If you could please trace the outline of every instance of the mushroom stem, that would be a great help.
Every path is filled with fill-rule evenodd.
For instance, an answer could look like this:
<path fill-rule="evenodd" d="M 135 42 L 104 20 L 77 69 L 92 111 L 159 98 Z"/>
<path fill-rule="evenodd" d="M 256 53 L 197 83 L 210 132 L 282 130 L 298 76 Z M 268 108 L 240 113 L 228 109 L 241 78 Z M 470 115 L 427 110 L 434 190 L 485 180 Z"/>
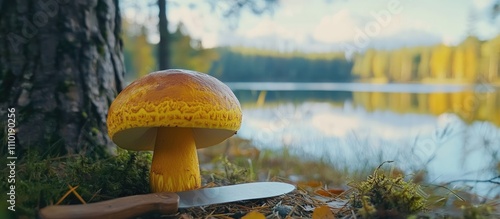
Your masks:
<path fill-rule="evenodd" d="M 195 142 L 193 136 L 192 128 L 158 128 L 150 175 L 150 184 L 152 192 L 174 192 L 197 189 L 201 186 L 201 180 L 198 159 Z"/>

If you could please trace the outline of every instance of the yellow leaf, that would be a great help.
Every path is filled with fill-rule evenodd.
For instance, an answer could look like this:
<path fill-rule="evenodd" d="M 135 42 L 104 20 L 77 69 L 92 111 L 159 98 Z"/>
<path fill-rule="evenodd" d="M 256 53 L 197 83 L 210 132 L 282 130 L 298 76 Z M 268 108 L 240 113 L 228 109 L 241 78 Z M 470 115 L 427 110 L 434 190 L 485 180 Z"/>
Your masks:
<path fill-rule="evenodd" d="M 334 218 L 334 214 L 333 213 L 328 206 L 319 206 L 318 208 L 317 206 L 313 212 L 312 218 L 315 219 L 330 219 Z"/>
<path fill-rule="evenodd" d="M 261 213 L 257 211 L 252 211 L 250 212 L 241 218 L 244 219 L 265 219 L 266 217 Z"/>

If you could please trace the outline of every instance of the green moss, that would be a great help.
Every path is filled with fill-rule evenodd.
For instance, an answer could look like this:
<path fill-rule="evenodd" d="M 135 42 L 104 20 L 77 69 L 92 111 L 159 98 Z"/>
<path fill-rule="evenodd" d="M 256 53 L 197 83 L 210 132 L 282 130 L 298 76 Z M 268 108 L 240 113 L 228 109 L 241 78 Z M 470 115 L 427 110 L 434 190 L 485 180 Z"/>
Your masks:
<path fill-rule="evenodd" d="M 350 196 L 350 205 L 356 209 L 359 215 L 360 215 L 364 218 L 401 218 L 401 217 L 416 213 L 425 209 L 426 203 L 425 193 L 421 190 L 419 185 L 404 180 L 403 176 L 389 177 L 381 171 L 379 166 L 365 181 L 353 182 L 350 185 L 354 188 L 355 192 Z"/>
<path fill-rule="evenodd" d="M 16 217 L 22 217 L 35 218 L 36 210 L 55 203 L 69 190 L 69 186 L 73 187 L 78 186 L 76 192 L 87 202 L 93 202 L 131 195 L 149 193 L 149 168 L 152 157 L 150 153 L 144 152 L 130 152 L 123 150 L 117 150 L 117 156 L 109 156 L 98 159 L 80 155 L 57 157 L 44 157 L 40 154 L 36 152 L 28 152 L 22 160 L 18 160 L 16 174 Z M 63 200 L 61 204 L 68 204 L 81 203 L 75 195 L 71 194 Z M 2 188 L 6 188 L 9 186 L 6 181 L 0 181 Z M 7 175 L 7 168 L 1 171 L 3 175 Z"/>
<path fill-rule="evenodd" d="M 213 167 L 210 171 L 202 170 L 202 175 L 205 179 L 206 182 L 212 182 L 219 185 L 230 185 L 242 183 L 249 182 L 253 181 L 253 176 L 252 172 L 254 171 L 250 168 L 250 170 L 228 160 L 227 156 L 221 156 L 213 162 Z"/>
<path fill-rule="evenodd" d="M 100 133 L 100 130 L 98 128 L 94 127 L 91 128 L 91 133 L 94 135 L 96 135 Z"/>

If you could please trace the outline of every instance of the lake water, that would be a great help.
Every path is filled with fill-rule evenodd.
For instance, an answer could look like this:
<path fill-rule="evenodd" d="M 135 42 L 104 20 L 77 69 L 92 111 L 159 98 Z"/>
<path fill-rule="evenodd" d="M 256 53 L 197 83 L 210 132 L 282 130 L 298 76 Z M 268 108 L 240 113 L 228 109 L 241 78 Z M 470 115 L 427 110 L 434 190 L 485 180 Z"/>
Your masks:
<path fill-rule="evenodd" d="M 500 87 L 489 85 L 390 84 L 339 83 L 226 83 L 234 92 L 241 102 L 243 110 L 243 123 L 238 135 L 250 139 L 260 148 L 278 149 L 286 148 L 309 159 L 318 159 L 329 160 L 336 165 L 344 165 L 348 168 L 361 168 L 366 165 L 375 166 L 386 160 L 394 160 L 397 166 L 409 172 L 424 169 L 428 170 L 428 180 L 435 183 L 464 179 L 489 179 L 498 175 L 498 164 L 500 157 Z M 500 194 L 500 188 L 484 184 L 469 184 L 477 193 L 490 195 Z"/>

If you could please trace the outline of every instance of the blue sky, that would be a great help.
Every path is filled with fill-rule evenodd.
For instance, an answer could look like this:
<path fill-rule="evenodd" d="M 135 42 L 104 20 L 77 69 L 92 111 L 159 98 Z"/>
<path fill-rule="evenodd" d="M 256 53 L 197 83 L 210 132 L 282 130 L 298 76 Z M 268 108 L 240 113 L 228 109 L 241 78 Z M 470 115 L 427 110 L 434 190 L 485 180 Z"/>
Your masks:
<path fill-rule="evenodd" d="M 321 51 L 344 50 L 349 47 L 353 47 L 357 50 L 362 50 L 370 47 L 381 48 L 392 48 L 404 46 L 424 45 L 433 44 L 441 42 L 452 45 L 461 41 L 466 36 L 471 23 L 470 18 L 472 13 L 476 18 L 472 24 L 475 34 L 482 39 L 488 39 L 500 33 L 500 22 L 492 23 L 487 11 L 494 0 L 421 0 L 417 1 L 407 0 L 282 0 L 272 15 L 268 14 L 257 16 L 245 10 L 240 16 L 238 28 L 230 28 L 230 22 L 221 16 L 220 12 L 213 11 L 207 1 L 195 0 L 186 1 L 169 1 L 168 16 L 170 23 L 169 29 L 173 30 L 179 22 L 183 22 L 188 32 L 195 38 L 202 40 L 204 47 L 211 47 L 228 45 L 249 46 L 268 49 L 314 51 Z M 138 12 L 138 7 L 125 6 L 123 10 L 126 17 L 135 19 L 150 26 L 153 31 L 157 21 L 155 17 L 157 13 L 154 7 Z M 153 43 L 159 38 L 153 33 L 150 39 Z M 151 14 L 147 18 L 144 14 Z"/>

